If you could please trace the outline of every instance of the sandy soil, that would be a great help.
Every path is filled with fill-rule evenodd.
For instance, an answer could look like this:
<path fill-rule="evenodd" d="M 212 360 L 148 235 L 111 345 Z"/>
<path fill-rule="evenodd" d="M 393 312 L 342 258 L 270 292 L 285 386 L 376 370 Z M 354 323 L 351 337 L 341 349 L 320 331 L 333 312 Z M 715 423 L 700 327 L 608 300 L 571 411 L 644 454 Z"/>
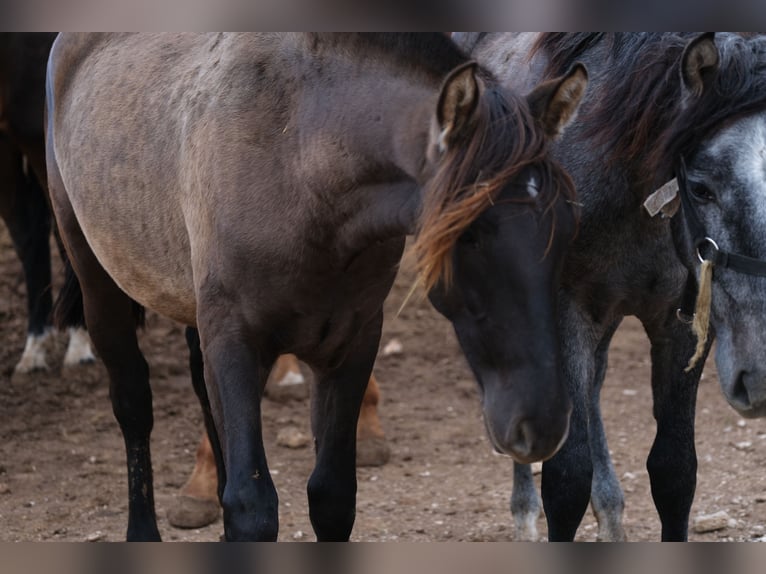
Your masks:
<path fill-rule="evenodd" d="M 513 541 L 514 529 L 508 508 L 513 476 L 510 459 L 493 454 L 484 433 L 475 386 L 448 323 L 425 302 L 411 302 L 397 319 L 394 314 L 410 286 L 411 276 L 403 272 L 387 302 L 388 317 L 381 346 L 395 338 L 403 344 L 403 354 L 379 357 L 375 370 L 384 397 L 380 413 L 394 453 L 386 467 L 360 469 L 357 518 L 352 539 L 363 541 Z M 0 395 L 0 541 L 45 541 L 123 540 L 127 521 L 126 471 L 121 437 L 109 404 L 105 372 L 102 366 L 16 377 L 11 375 L 24 343 L 25 307 L 21 270 L 4 228 L 0 226 Z M 725 510 L 732 520 L 729 527 L 708 534 L 691 533 L 691 540 L 756 540 L 766 536 L 766 420 L 744 421 L 726 404 L 719 390 L 713 364 L 709 361 L 700 390 L 697 419 L 698 485 L 692 516 Z M 625 526 L 629 540 L 659 540 L 660 526 L 650 495 L 645 460 L 654 434 L 649 379 L 650 369 L 646 337 L 637 321 L 625 320 L 612 345 L 609 370 L 602 398 L 607 434 L 626 498 Z M 222 521 L 198 530 L 178 530 L 167 524 L 166 510 L 191 469 L 202 420 L 186 371 L 186 355 L 181 326 L 151 314 L 141 340 L 152 370 L 156 422 L 152 439 L 157 510 L 164 540 L 215 541 L 222 535 Z M 307 513 L 305 484 L 313 466 L 310 447 L 293 450 L 275 445 L 276 432 L 288 424 L 309 432 L 307 400 L 281 404 L 267 401 L 264 405 L 267 451 L 280 499 L 280 540 L 314 540 Z M 588 512 L 577 536 L 581 540 L 596 540 L 595 518 Z M 54 365 L 60 364 L 64 341 L 56 341 Z M 543 516 L 539 521 L 541 538 L 547 533 Z"/>

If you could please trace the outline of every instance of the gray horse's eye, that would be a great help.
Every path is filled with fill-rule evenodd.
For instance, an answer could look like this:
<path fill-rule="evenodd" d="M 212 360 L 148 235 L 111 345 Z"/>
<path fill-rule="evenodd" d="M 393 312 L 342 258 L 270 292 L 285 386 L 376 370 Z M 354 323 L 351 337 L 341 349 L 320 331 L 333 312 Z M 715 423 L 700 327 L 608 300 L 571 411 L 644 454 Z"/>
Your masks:
<path fill-rule="evenodd" d="M 714 193 L 705 185 L 701 183 L 693 182 L 689 182 L 688 187 L 689 187 L 689 191 L 693 198 L 700 202 L 706 203 L 708 202 L 715 201 L 716 197 Z"/>

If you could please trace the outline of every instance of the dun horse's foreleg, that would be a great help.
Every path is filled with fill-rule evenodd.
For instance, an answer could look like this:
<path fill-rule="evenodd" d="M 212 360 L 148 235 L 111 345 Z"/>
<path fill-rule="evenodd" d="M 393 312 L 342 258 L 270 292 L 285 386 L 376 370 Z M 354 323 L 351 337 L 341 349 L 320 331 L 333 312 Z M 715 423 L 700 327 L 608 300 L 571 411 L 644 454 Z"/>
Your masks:
<path fill-rule="evenodd" d="M 382 314 L 357 339 L 354 347 L 350 349 L 344 362 L 334 370 L 317 374 L 316 386 L 312 395 L 312 424 L 316 448 L 316 465 L 308 483 L 309 512 L 312 525 L 319 541 L 345 541 L 349 539 L 355 519 L 356 493 L 357 488 L 355 459 L 357 423 L 364 394 L 374 363 L 381 332 Z"/>
<path fill-rule="evenodd" d="M 597 520 L 599 529 L 598 541 L 625 541 L 625 535 L 622 523 L 624 507 L 624 496 L 617 477 L 609 451 L 600 408 L 600 394 L 607 368 L 609 346 L 620 321 L 616 321 L 605 333 L 595 353 L 595 373 L 590 396 L 589 429 L 590 446 L 593 465 L 593 481 L 591 489 L 591 505 Z"/>
<path fill-rule="evenodd" d="M 261 412 L 261 401 L 270 368 L 275 357 L 264 358 L 257 350 L 236 335 L 245 329 L 238 327 L 236 318 L 222 316 L 220 309 L 200 310 L 200 334 L 205 359 L 204 372 L 205 386 L 221 447 L 224 463 L 219 471 L 219 489 L 224 518 L 225 538 L 229 541 L 276 541 L 278 534 L 278 496 L 269 471 L 264 448 Z"/>
<path fill-rule="evenodd" d="M 515 541 L 537 541 L 539 538 L 537 526 L 537 520 L 540 514 L 541 503 L 534 480 L 531 465 L 513 462 L 514 473 L 513 486 L 510 507 L 516 530 Z"/>
<path fill-rule="evenodd" d="M 647 462 L 653 498 L 661 520 L 663 541 L 685 541 L 688 536 L 688 521 L 696 487 L 697 458 L 694 442 L 694 424 L 697 389 L 705 359 L 712 343 L 713 336 L 709 337 L 705 354 L 694 369 L 688 374 L 684 370 L 694 351 L 695 343 L 690 327 L 677 320 L 673 311 L 669 311 L 667 320 L 663 325 L 655 326 L 645 324 L 651 343 L 652 370 L 653 412 L 657 425 L 657 431 Z"/>

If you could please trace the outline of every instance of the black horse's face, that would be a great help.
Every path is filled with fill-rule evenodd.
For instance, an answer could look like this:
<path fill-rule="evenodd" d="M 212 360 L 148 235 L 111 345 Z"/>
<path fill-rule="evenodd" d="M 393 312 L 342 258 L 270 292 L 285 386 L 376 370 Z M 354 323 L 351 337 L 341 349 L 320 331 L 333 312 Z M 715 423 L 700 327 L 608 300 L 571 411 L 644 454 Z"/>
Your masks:
<path fill-rule="evenodd" d="M 707 235 L 724 251 L 766 261 L 766 114 L 745 116 L 713 135 L 687 163 L 687 177 L 690 200 L 699 217 Z M 766 278 L 737 272 L 717 265 L 713 270 L 711 320 L 717 338 L 716 363 L 723 392 L 729 403 L 744 417 L 766 416 Z M 695 274 L 699 275 L 700 261 L 687 233 L 683 240 L 685 263 Z M 712 248 L 711 244 L 702 246 L 702 254 L 707 256 Z"/>
<path fill-rule="evenodd" d="M 527 168 L 461 236 L 453 252 L 453 274 L 451 286 L 447 289 L 442 282 L 430 292 L 429 296 L 436 309 L 452 321 L 458 339 L 481 388 L 485 423 L 494 448 L 520 462 L 529 462 L 551 457 L 566 439 L 571 403 L 562 381 L 556 325 L 556 295 L 564 256 L 575 229 L 574 209 L 561 197 L 546 210 L 535 198 L 551 197 L 538 187 L 539 179 L 536 168 Z M 529 195 L 527 204 L 518 202 L 520 193 Z"/>

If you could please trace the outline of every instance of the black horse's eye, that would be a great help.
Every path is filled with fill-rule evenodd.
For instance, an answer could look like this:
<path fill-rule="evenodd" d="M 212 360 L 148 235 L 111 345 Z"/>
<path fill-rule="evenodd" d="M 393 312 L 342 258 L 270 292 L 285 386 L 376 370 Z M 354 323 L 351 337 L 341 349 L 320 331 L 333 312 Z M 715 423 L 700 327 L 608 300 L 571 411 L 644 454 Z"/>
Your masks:
<path fill-rule="evenodd" d="M 704 203 L 714 201 L 716 198 L 712 191 L 705 185 L 701 183 L 693 182 L 689 182 L 688 185 L 689 191 L 693 198 L 697 199 L 696 200 Z"/>
<path fill-rule="evenodd" d="M 477 250 L 480 246 L 480 242 L 478 233 L 474 229 L 469 228 L 461 234 L 458 240 L 460 244 Z"/>

